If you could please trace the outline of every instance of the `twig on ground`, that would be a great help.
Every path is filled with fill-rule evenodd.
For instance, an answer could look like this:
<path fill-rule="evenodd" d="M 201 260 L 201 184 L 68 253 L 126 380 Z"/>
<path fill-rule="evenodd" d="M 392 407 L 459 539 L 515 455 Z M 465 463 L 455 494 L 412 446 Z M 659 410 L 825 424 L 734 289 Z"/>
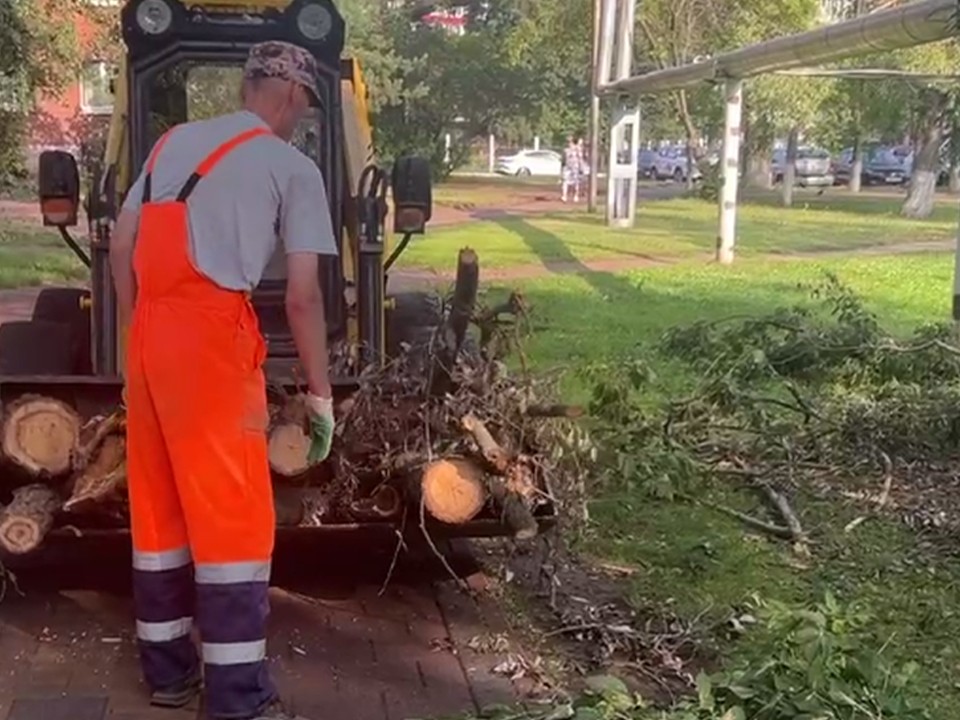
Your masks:
<path fill-rule="evenodd" d="M 755 529 L 780 538 L 790 540 L 794 539 L 794 533 L 789 527 L 785 527 L 764 521 L 737 510 L 721 504 L 703 500 L 683 493 L 678 493 L 678 497 L 728 515 Z"/>
<path fill-rule="evenodd" d="M 844 532 L 849 533 L 864 522 L 869 518 L 884 509 L 888 502 L 892 488 L 893 480 L 893 464 L 891 459 L 886 452 L 880 451 L 881 458 L 884 468 L 884 480 L 881 492 L 877 497 L 873 499 L 875 506 L 871 512 L 860 516 L 856 518 L 844 527 Z"/>
<path fill-rule="evenodd" d="M 396 567 L 401 550 L 406 548 L 406 544 L 404 540 L 404 533 L 406 526 L 408 513 L 404 512 L 400 529 L 396 531 L 397 539 L 397 544 L 389 567 L 386 576 L 378 594 L 381 596 L 385 593 Z"/>

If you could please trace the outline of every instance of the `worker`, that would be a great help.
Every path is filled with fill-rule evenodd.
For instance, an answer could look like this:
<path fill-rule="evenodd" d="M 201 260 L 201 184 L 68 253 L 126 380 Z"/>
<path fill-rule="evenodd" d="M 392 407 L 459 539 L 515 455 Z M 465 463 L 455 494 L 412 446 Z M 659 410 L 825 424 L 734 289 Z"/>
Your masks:
<path fill-rule="evenodd" d="M 286 261 L 286 312 L 308 388 L 313 463 L 328 457 L 334 425 L 324 310 L 318 270 L 319 256 L 337 253 L 324 183 L 319 167 L 289 143 L 297 123 L 322 102 L 315 59 L 301 47 L 281 42 L 266 42 L 252 47 L 244 68 L 239 111 L 211 119 L 178 125 L 159 138 L 124 202 L 111 240 L 110 257 L 122 328 L 129 323 L 124 388 L 127 406 L 128 480 L 133 546 L 133 583 L 138 643 L 143 672 L 155 705 L 178 707 L 190 702 L 204 685 L 207 713 L 214 718 L 287 718 L 266 667 L 266 622 L 275 519 L 266 437 L 265 346 L 250 297 L 280 241 Z M 195 612 L 201 644 L 200 659 L 190 636 Z"/>

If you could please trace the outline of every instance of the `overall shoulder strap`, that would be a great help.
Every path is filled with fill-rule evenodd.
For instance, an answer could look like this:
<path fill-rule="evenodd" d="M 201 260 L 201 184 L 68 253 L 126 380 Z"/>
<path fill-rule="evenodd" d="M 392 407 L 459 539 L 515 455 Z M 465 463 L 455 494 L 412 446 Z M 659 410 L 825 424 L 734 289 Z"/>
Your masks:
<path fill-rule="evenodd" d="M 157 159 L 163 147 L 170 136 L 177 126 L 175 126 L 166 131 L 159 139 L 155 145 L 152 152 L 148 158 L 146 165 L 146 170 L 141 201 L 142 204 L 150 203 L 151 199 L 152 173 Z"/>
<path fill-rule="evenodd" d="M 256 137 L 271 134 L 269 129 L 262 127 L 258 127 L 246 131 L 221 144 L 202 161 L 184 185 L 177 197 L 177 202 L 185 202 L 201 179 L 205 176 L 230 152 L 238 146 Z"/>

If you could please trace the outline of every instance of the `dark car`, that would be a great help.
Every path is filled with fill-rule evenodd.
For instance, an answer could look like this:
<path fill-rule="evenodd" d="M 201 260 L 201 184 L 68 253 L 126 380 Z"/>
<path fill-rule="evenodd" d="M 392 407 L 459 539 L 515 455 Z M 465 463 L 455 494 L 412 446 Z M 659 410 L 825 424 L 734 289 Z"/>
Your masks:
<path fill-rule="evenodd" d="M 860 181 L 865 185 L 901 185 L 909 181 L 911 174 L 911 155 L 909 149 L 897 146 L 884 145 L 877 143 L 869 143 L 863 148 L 864 158 Z M 845 148 L 840 154 L 834 165 L 835 175 L 837 184 L 849 184 L 853 161 L 853 148 Z"/>
<path fill-rule="evenodd" d="M 638 154 L 638 178 L 643 179 L 649 179 L 654 176 L 655 168 L 655 163 L 657 154 L 654 150 L 648 149 L 641 149 Z"/>

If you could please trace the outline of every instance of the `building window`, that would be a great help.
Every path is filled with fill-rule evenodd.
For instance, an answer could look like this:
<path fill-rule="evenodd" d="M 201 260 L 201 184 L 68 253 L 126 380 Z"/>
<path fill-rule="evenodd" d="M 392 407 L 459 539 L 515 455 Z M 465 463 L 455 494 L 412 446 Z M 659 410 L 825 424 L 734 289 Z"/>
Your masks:
<path fill-rule="evenodd" d="M 112 110 L 114 97 L 111 88 L 111 82 L 113 75 L 113 69 L 111 65 L 103 61 L 94 61 L 86 64 L 83 69 L 80 82 L 80 98 L 82 111 L 87 114 L 109 114 Z"/>

